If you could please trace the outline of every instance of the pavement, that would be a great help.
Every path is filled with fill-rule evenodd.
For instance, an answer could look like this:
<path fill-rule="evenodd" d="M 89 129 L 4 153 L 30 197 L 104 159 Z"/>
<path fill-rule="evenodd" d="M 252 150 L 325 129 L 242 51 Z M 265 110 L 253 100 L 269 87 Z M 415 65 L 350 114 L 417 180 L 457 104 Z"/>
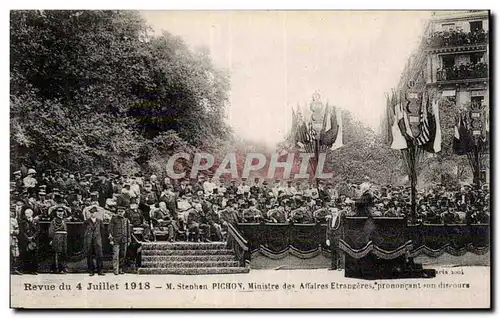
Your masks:
<path fill-rule="evenodd" d="M 182 276 L 178 275 L 144 275 L 128 274 L 116 276 L 108 273 L 104 276 L 90 276 L 86 274 L 67 274 L 11 275 L 11 307 L 20 308 L 200 308 L 383 308 L 391 307 L 450 308 L 482 308 L 490 306 L 490 266 L 444 267 L 434 267 L 437 271 L 436 277 L 431 279 L 414 279 L 380 280 L 374 281 L 346 278 L 343 271 L 332 271 L 324 269 L 310 270 L 252 270 L 247 274 L 205 275 Z"/>

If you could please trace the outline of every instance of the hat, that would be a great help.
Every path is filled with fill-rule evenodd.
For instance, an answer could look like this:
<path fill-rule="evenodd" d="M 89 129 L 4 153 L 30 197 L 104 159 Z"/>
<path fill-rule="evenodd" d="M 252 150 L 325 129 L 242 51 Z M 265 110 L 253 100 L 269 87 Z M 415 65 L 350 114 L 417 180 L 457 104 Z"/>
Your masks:
<path fill-rule="evenodd" d="M 119 208 L 124 208 L 131 205 L 127 197 L 123 196 L 118 196 L 116 200 L 116 207 Z"/>
<path fill-rule="evenodd" d="M 94 206 L 92 207 L 91 207 L 89 211 L 90 213 L 94 213 L 97 212 L 97 208 Z"/>
<path fill-rule="evenodd" d="M 90 173 L 88 173 L 83 176 L 87 178 L 89 177 L 92 177 L 94 175 Z"/>
<path fill-rule="evenodd" d="M 36 173 L 35 169 L 31 168 L 29 169 L 27 174 L 29 175 L 33 174 L 37 174 Z"/>
<path fill-rule="evenodd" d="M 16 171 L 12 174 L 17 175 L 21 175 L 21 171 L 19 170 Z"/>
<path fill-rule="evenodd" d="M 98 196 L 98 192 L 96 191 L 92 192 L 89 194 L 92 196 Z"/>
<path fill-rule="evenodd" d="M 39 195 L 46 195 L 46 192 L 45 191 L 41 191 L 40 190 Z"/>

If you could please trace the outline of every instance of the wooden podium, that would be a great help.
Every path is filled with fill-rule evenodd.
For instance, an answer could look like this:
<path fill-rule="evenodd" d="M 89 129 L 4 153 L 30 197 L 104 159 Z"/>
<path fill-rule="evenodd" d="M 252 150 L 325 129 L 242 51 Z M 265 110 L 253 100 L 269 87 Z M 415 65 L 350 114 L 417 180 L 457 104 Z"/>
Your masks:
<path fill-rule="evenodd" d="M 344 217 L 342 220 L 342 234 L 338 244 L 338 251 L 345 254 L 345 277 L 368 279 L 387 279 L 410 278 L 430 278 L 435 277 L 435 270 L 431 269 L 423 269 L 422 265 L 413 263 L 413 259 L 407 257 L 412 248 L 412 242 L 409 238 L 406 219 L 397 217 Z"/>

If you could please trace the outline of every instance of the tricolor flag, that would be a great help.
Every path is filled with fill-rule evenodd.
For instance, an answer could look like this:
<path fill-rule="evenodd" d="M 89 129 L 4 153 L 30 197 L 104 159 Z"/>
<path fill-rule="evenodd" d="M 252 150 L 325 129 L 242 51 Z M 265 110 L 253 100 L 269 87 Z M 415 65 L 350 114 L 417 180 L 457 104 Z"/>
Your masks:
<path fill-rule="evenodd" d="M 394 108 L 394 119 L 391 131 L 392 133 L 392 142 L 390 147 L 393 149 L 397 149 L 399 150 L 408 148 L 407 138 L 405 138 L 403 131 L 406 131 L 404 119 L 404 112 L 401 103 L 397 103 Z"/>
<path fill-rule="evenodd" d="M 325 111 L 324 119 L 323 124 L 323 129 L 320 138 L 321 150 L 325 150 L 328 148 L 332 150 L 339 148 L 343 146 L 343 142 L 342 121 L 341 109 L 337 107 L 332 107 L 327 104 Z"/>

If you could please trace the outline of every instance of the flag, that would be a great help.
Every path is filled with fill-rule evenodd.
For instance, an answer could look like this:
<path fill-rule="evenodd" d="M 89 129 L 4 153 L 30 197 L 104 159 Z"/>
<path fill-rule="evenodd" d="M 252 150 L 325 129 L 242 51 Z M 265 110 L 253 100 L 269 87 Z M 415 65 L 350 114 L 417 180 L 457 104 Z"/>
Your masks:
<path fill-rule="evenodd" d="M 386 95 L 386 112 L 384 120 L 384 126 L 383 126 L 385 138 L 387 145 L 391 145 L 393 141 L 392 134 L 392 127 L 394 123 L 395 119 L 394 108 L 388 95 Z"/>
<path fill-rule="evenodd" d="M 343 146 L 343 131 L 342 114 L 340 109 L 336 107 L 335 110 L 336 115 L 335 117 L 337 122 L 338 128 L 335 141 L 330 149 L 333 150 L 337 149 Z"/>
<path fill-rule="evenodd" d="M 430 122 L 434 118 L 429 118 L 430 116 L 427 109 L 427 97 L 424 93 L 422 100 L 422 104 L 420 118 L 420 127 L 421 133 L 416 139 L 417 145 L 422 146 L 428 143 L 432 139 L 433 140 L 435 133 L 435 128 L 434 131 L 431 127 L 432 123 Z"/>
<path fill-rule="evenodd" d="M 436 153 L 441 151 L 441 132 L 439 116 L 438 100 L 434 100 L 430 106 L 428 102 L 428 97 L 424 97 L 423 102 L 421 114 L 421 134 L 417 137 L 416 141 L 419 146 L 426 151 L 432 153 Z"/>
<path fill-rule="evenodd" d="M 321 134 L 320 139 L 320 150 L 324 151 L 327 149 L 335 150 L 343 145 L 342 134 L 342 126 L 341 109 L 327 105 L 327 108 L 325 112 L 324 127 Z"/>
<path fill-rule="evenodd" d="M 330 130 L 331 128 L 332 130 L 331 115 L 331 107 L 327 104 L 325 109 L 325 113 L 323 127 L 324 127 L 323 130 L 325 132 Z"/>
<path fill-rule="evenodd" d="M 459 113 L 457 122 L 456 122 L 454 135 L 453 146 L 454 153 L 459 155 L 463 155 L 470 151 L 472 144 L 472 140 L 470 132 L 467 128 L 467 124 L 465 116 Z"/>
<path fill-rule="evenodd" d="M 414 137 L 412 132 L 408 113 L 407 111 L 407 107 L 408 101 L 405 100 L 403 104 L 403 101 L 400 105 L 403 118 L 404 125 L 401 125 L 402 131 L 407 141 L 409 141 Z"/>
<path fill-rule="evenodd" d="M 391 148 L 394 149 L 404 149 L 408 148 L 408 143 L 402 132 L 406 129 L 404 128 L 403 113 L 399 102 L 394 108 L 394 119 L 393 124 L 391 130 L 392 139 Z"/>
<path fill-rule="evenodd" d="M 310 135 L 308 129 L 307 124 L 304 120 L 300 111 L 301 110 L 299 108 L 295 114 L 296 123 L 295 128 L 296 129 L 295 136 L 295 140 L 296 144 L 300 147 L 304 147 L 309 143 L 310 139 Z"/>
<path fill-rule="evenodd" d="M 436 128 L 436 131 L 433 146 L 434 152 L 436 153 L 441 151 L 442 137 L 440 123 L 439 100 L 435 99 L 434 99 L 432 103 L 432 112 L 434 116 Z"/>

